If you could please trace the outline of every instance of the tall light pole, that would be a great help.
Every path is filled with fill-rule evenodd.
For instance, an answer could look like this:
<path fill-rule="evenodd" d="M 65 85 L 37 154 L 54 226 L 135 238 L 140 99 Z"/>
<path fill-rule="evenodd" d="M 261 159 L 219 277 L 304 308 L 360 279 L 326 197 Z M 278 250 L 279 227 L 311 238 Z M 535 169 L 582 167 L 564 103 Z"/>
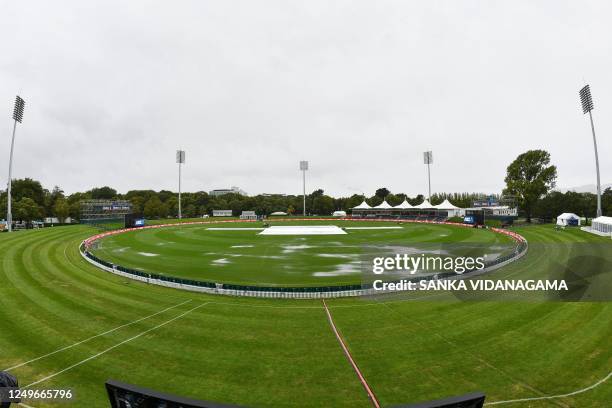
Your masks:
<path fill-rule="evenodd" d="M 302 171 L 303 175 L 303 215 L 305 218 L 306 214 L 306 198 L 305 179 L 305 175 L 309 165 L 308 161 L 300 161 L 300 170 Z"/>
<path fill-rule="evenodd" d="M 12 232 L 12 197 L 11 193 L 12 183 L 12 166 L 14 146 L 16 129 L 17 122 L 22 123 L 25 102 L 20 96 L 16 96 L 13 114 L 14 124 L 10 152 L 9 164 L 8 181 L 7 194 L 8 198 L 7 205 L 7 220 L 8 232 Z"/>
<path fill-rule="evenodd" d="M 584 114 L 588 113 L 590 120 L 593 138 L 594 147 L 595 155 L 595 160 L 597 179 L 597 217 L 600 217 L 602 214 L 601 201 L 601 193 L 600 176 L 598 154 L 596 138 L 594 126 L 593 122 L 592 111 L 594 107 L 591 94 L 589 85 L 587 83 L 579 92 L 583 111 L 583 115 Z"/>
<path fill-rule="evenodd" d="M 430 166 L 433 162 L 433 156 L 432 151 L 427 151 L 425 152 L 424 153 L 424 162 L 427 166 L 428 174 L 428 201 L 431 201 L 431 185 L 430 170 Z"/>
<path fill-rule="evenodd" d="M 185 162 L 185 151 L 181 150 L 177 150 L 176 153 L 176 161 L 178 165 L 179 173 L 179 180 L 178 185 L 179 189 L 178 208 L 178 219 L 182 219 L 181 197 L 181 170 L 182 166 Z"/>

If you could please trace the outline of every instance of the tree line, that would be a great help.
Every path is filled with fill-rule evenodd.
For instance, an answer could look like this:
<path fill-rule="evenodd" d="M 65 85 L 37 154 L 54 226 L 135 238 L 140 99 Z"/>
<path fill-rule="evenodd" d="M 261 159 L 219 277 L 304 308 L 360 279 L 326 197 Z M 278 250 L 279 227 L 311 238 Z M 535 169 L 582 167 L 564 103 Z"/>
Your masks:
<path fill-rule="evenodd" d="M 87 191 L 65 195 L 63 190 L 57 186 L 50 190 L 43 188 L 40 182 L 29 178 L 12 180 L 12 197 L 13 219 L 27 221 L 37 220 L 47 217 L 55 217 L 62 221 L 69 217 L 78 221 L 80 217 L 80 201 L 88 199 L 125 199 L 131 202 L 134 213 L 143 215 L 147 218 L 177 217 L 178 213 L 178 193 L 166 190 L 132 190 L 122 194 L 108 186 L 93 188 Z M 520 155 L 508 166 L 503 195 L 514 197 L 521 216 L 530 221 L 532 217 L 550 221 L 562 212 L 572 212 L 591 219 L 596 214 L 596 195 L 591 193 L 559 192 L 554 190 L 556 179 L 556 167 L 550 164 L 550 154 L 542 150 L 531 150 Z M 291 215 L 303 214 L 303 197 L 299 195 L 268 195 L 244 196 L 234 193 L 214 197 L 203 191 L 182 193 L 182 217 L 201 217 L 215 210 L 232 210 L 234 217 L 246 210 L 252 210 L 261 215 L 268 215 L 274 212 L 285 212 Z M 423 195 L 411 196 L 404 193 L 394 193 L 382 186 L 371 196 L 355 194 L 347 197 L 332 197 L 319 188 L 306 196 L 306 214 L 328 215 L 337 210 L 347 211 L 365 201 L 371 206 L 377 206 L 385 200 L 394 207 L 406 200 L 412 205 L 419 205 L 424 199 Z M 464 208 L 471 207 L 474 201 L 489 196 L 499 199 L 501 194 L 463 193 L 438 193 L 431 196 L 431 204 L 436 205 L 447 199 L 456 206 Z M 612 214 L 612 191 L 609 187 L 602 195 L 602 206 L 604 214 Z M 7 191 L 0 191 L 0 219 L 7 213 Z"/>
<path fill-rule="evenodd" d="M 131 202 L 134 213 L 143 215 L 147 218 L 157 218 L 176 217 L 178 213 L 178 193 L 166 190 L 157 191 L 151 190 L 131 190 L 124 194 L 118 193 L 114 188 L 106 186 L 93 188 L 87 191 L 65 195 L 59 185 L 50 190 L 43 187 L 39 181 L 29 178 L 13 180 L 12 187 L 13 219 L 27 221 L 37 220 L 47 217 L 54 217 L 61 221 L 69 217 L 74 220 L 80 220 L 80 201 L 90 199 L 124 199 Z M 213 196 L 203 191 L 191 193 L 182 193 L 181 199 L 182 213 L 184 217 L 200 217 L 207 214 L 211 215 L 213 210 L 231 210 L 235 216 L 246 210 L 254 210 L 258 214 L 268 215 L 274 212 L 284 212 L 290 215 L 300 215 L 303 211 L 303 195 L 267 195 L 245 196 L 235 193 Z M 404 193 L 393 193 L 385 188 L 379 188 L 374 195 L 368 197 L 357 194 L 346 197 L 333 197 L 328 195 L 320 188 L 306 195 L 306 214 L 328 215 L 337 210 L 347 211 L 365 201 L 372 206 L 379 205 L 384 199 L 391 205 L 397 205 L 406 200 L 413 205 L 420 204 L 425 198 L 421 195 L 411 197 Z M 468 193 L 434 194 L 431 200 L 432 204 L 438 204 L 447 199 L 459 206 L 470 206 L 473 200 L 483 196 L 483 194 Z M 7 193 L 3 190 L 0 194 L 0 211 L 6 215 L 7 201 Z"/>

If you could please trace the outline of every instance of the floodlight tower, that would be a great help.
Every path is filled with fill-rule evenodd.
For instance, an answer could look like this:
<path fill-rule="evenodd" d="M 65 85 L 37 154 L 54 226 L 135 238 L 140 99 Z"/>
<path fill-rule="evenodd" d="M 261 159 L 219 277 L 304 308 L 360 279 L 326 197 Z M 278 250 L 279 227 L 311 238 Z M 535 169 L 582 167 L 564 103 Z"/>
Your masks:
<path fill-rule="evenodd" d="M 601 201 L 601 193 L 600 176 L 598 154 L 596 138 L 594 126 L 593 122 L 592 111 L 594 107 L 591 94 L 589 85 L 587 83 L 579 92 L 583 111 L 583 115 L 584 114 L 588 113 L 590 120 L 593 138 L 595 157 L 595 162 L 597 178 L 597 217 L 600 217 L 602 214 Z"/>
<path fill-rule="evenodd" d="M 7 222 L 8 232 L 12 232 L 12 197 L 11 193 L 12 183 L 12 166 L 14 146 L 16 129 L 17 122 L 22 123 L 25 101 L 21 97 L 17 95 L 16 97 L 13 114 L 14 124 L 10 151 L 9 166 L 8 178 L 7 195 Z"/>
<path fill-rule="evenodd" d="M 179 189 L 178 210 L 178 219 L 182 219 L 181 197 L 181 170 L 182 166 L 185 162 L 185 151 L 181 150 L 177 150 L 176 153 L 176 163 L 178 164 L 179 172 L 179 181 L 178 185 Z"/>
<path fill-rule="evenodd" d="M 309 165 L 308 161 L 300 161 L 300 169 L 303 173 L 303 215 L 305 218 L 306 214 L 306 198 L 305 179 L 305 175 Z"/>
<path fill-rule="evenodd" d="M 430 166 L 433 162 L 433 156 L 432 151 L 427 151 L 425 152 L 424 153 L 424 162 L 427 166 L 428 174 L 428 201 L 431 201 L 431 185 L 430 170 Z"/>

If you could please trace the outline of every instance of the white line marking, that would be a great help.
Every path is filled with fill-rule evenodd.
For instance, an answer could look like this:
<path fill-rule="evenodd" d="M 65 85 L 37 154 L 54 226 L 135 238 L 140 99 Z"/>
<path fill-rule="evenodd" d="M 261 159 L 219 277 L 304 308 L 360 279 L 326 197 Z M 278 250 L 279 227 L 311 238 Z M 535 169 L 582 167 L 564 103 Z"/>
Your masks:
<path fill-rule="evenodd" d="M 61 352 L 79 345 L 98 337 L 100 337 L 118 330 L 120 329 L 150 318 L 175 308 L 183 305 L 192 301 L 191 299 L 176 305 L 169 307 L 150 315 L 122 325 L 85 339 L 68 346 L 58 349 L 54 351 L 6 369 L 3 371 L 10 371 L 55 354 Z"/>
<path fill-rule="evenodd" d="M 153 331 L 181 318 L 195 310 L 204 306 L 209 303 L 208 302 L 199 305 L 185 312 L 152 328 L 142 332 L 138 334 L 120 342 L 104 350 L 81 361 L 59 371 L 53 374 L 49 375 L 26 386 L 22 389 L 26 389 L 43 382 L 55 377 L 78 366 L 94 359 L 120 346 L 138 338 Z"/>
<path fill-rule="evenodd" d="M 605 382 L 612 377 L 612 370 L 607 376 L 593 384 L 585 388 L 568 393 L 550 396 L 537 397 L 517 399 L 511 400 L 491 402 L 486 403 L 483 405 L 495 405 L 511 403 L 520 402 L 551 399 L 568 397 L 582 393 L 588 391 L 597 387 Z"/>

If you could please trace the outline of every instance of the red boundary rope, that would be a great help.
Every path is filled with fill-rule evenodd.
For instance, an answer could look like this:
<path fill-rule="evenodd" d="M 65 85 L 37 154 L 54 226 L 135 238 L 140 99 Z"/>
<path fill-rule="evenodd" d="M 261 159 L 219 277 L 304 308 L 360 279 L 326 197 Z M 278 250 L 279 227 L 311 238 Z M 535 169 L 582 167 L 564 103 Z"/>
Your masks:
<path fill-rule="evenodd" d="M 325 300 L 323 300 L 323 304 L 327 315 L 328 320 L 333 331 L 345 354 L 357 375 L 360 381 L 367 393 L 373 406 L 377 408 L 381 407 L 379 402 L 372 389 L 369 385 L 366 380 L 353 358 L 351 354 L 338 331 L 336 327 L 331 314 L 326 304 Z"/>

